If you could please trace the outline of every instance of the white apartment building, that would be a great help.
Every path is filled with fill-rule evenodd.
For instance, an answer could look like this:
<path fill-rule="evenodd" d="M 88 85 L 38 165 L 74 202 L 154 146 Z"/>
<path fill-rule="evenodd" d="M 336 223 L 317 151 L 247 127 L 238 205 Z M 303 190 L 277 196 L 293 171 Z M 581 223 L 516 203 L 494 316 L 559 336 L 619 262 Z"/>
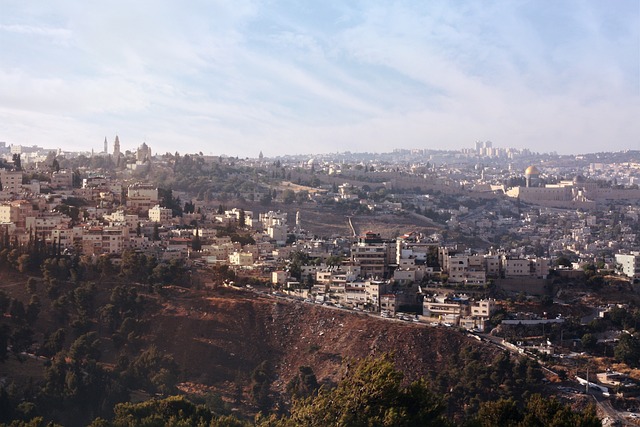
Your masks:
<path fill-rule="evenodd" d="M 435 296 L 425 298 L 423 302 L 423 314 L 428 317 L 437 318 L 443 321 L 450 321 L 457 325 L 460 318 L 470 313 L 468 301 L 463 299 L 456 299 L 441 295 L 437 295 Z"/>
<path fill-rule="evenodd" d="M 124 224 L 128 227 L 130 231 L 134 231 L 137 227 L 140 222 L 138 215 L 132 214 L 127 214 L 122 210 L 118 210 L 110 214 L 104 215 L 104 219 L 108 221 L 111 226 Z"/>
<path fill-rule="evenodd" d="M 471 309 L 471 316 L 480 317 L 484 317 L 489 318 L 493 312 L 497 309 L 496 303 L 494 299 L 484 299 L 482 300 L 473 302 L 470 307 Z"/>
<path fill-rule="evenodd" d="M 229 255 L 229 262 L 231 265 L 238 266 L 247 267 L 252 266 L 254 261 L 253 254 L 245 252 L 234 252 Z"/>
<path fill-rule="evenodd" d="M 623 274 L 630 278 L 636 279 L 640 278 L 640 252 L 632 252 L 629 254 L 616 254 L 615 259 L 618 264 L 620 264 L 620 268 Z"/>
<path fill-rule="evenodd" d="M 148 212 L 149 220 L 162 224 L 168 223 L 172 218 L 172 209 L 162 207 L 158 205 L 156 205 L 149 209 Z"/>
<path fill-rule="evenodd" d="M 501 266 L 503 274 L 505 278 L 531 277 L 546 278 L 549 271 L 549 261 L 545 258 L 516 258 L 507 256 L 503 256 L 501 260 L 502 266 Z"/>

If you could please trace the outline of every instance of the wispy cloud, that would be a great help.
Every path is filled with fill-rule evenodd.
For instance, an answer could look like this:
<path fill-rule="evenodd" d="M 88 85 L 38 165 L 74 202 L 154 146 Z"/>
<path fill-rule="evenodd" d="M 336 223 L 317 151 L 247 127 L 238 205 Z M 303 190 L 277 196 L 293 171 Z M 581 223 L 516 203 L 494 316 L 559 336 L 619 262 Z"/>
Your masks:
<path fill-rule="evenodd" d="M 145 140 L 157 151 L 174 151 L 177 144 L 184 150 L 246 155 L 347 150 L 386 151 L 398 147 L 460 148 L 477 139 L 490 139 L 500 146 L 530 147 L 539 150 L 592 151 L 640 146 L 640 83 L 640 7 L 636 1 L 622 0 L 614 8 L 594 0 L 553 3 L 491 1 L 478 3 L 426 2 L 325 2 L 301 4 L 280 0 L 266 4 L 249 1 L 197 1 L 186 4 L 148 0 L 132 3 L 120 1 L 87 5 L 72 2 L 56 4 L 12 4 L 0 19 L 0 46 L 4 55 L 0 68 L 0 140 L 16 143 L 36 143 L 81 148 L 100 143 L 105 134 L 118 134 L 134 146 Z"/>
<path fill-rule="evenodd" d="M 19 34 L 40 36 L 53 38 L 67 40 L 73 35 L 68 29 L 26 25 L 21 25 L 17 24 L 7 25 L 0 24 L 0 31 Z"/>

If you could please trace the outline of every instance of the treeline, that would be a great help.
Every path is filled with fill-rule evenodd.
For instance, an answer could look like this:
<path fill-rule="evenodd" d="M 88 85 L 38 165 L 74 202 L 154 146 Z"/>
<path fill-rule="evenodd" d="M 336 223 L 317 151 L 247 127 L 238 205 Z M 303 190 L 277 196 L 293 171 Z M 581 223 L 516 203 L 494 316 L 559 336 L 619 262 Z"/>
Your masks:
<path fill-rule="evenodd" d="M 78 285 L 67 282 L 60 284 L 55 294 L 47 293 L 43 288 L 42 303 L 49 303 L 48 315 L 34 320 L 16 308 L 18 300 L 0 293 L 0 314 L 5 314 L 0 325 L 0 362 L 23 364 L 25 369 L 36 369 L 33 364 L 43 368 L 42 377 L 34 373 L 27 384 L 10 382 L 0 385 L 0 422 L 25 421 L 41 417 L 68 425 L 85 425 L 98 416 L 110 417 L 115 403 L 130 401 L 130 390 L 140 390 L 152 395 L 169 395 L 175 392 L 179 369 L 172 357 L 162 353 L 154 346 L 148 347 L 142 336 L 146 328 L 146 320 L 153 310 L 153 304 L 139 294 L 135 287 L 128 285 L 117 285 L 108 292 L 106 301 L 99 305 L 100 294 L 106 292 L 89 283 Z M 115 363 L 105 364 L 101 357 L 105 352 L 117 354 Z M 38 286 L 31 280 L 27 285 L 28 291 L 38 295 Z"/>
<path fill-rule="evenodd" d="M 26 275 L 15 276 L 25 281 L 24 290 L 8 293 L 0 289 L 0 362 L 14 364 L 18 372 L 24 369 L 31 372 L 29 382 L 15 381 L 18 376 L 9 375 L 0 385 L 0 422 L 27 421 L 40 416 L 68 425 L 85 425 L 98 416 L 111 417 L 114 404 L 130 400 L 130 390 L 140 390 L 152 395 L 169 395 L 175 393 L 179 369 L 171 357 L 148 345 L 143 337 L 147 328 L 147 323 L 157 306 L 155 294 L 163 290 L 161 284 L 188 277 L 188 270 L 176 262 L 160 263 L 155 258 L 133 252 L 126 252 L 118 265 L 107 257 L 99 257 L 95 262 L 89 257 L 51 256 L 41 258 L 39 268 L 30 259 L 34 254 L 18 249 L 5 249 L 0 250 L 0 266 L 10 277 L 11 268 Z M 109 360 L 101 360 L 104 353 L 110 354 Z"/>
<path fill-rule="evenodd" d="M 33 245 L 0 247 L 0 269 L 12 269 L 19 273 L 42 277 L 47 285 L 54 287 L 57 282 L 66 280 L 77 283 L 108 278 L 131 281 L 146 284 L 175 284 L 185 286 L 190 284 L 190 269 L 180 260 L 161 261 L 154 255 L 141 253 L 134 250 L 125 250 L 120 257 L 105 255 L 95 257 L 91 256 L 63 255 L 55 245 L 49 247 L 37 241 Z"/>
<path fill-rule="evenodd" d="M 117 264 L 104 256 L 97 259 L 57 256 L 46 257 L 38 269 L 26 269 L 33 274 L 26 282 L 21 297 L 12 297 L 0 290 L 0 360 L 4 363 L 37 363 L 31 360 L 38 357 L 44 365 L 44 374 L 26 383 L 6 382 L 0 386 L 0 423 L 38 423 L 39 419 L 70 425 L 95 425 L 248 425 L 246 421 L 236 419 L 227 411 L 214 411 L 179 398 L 146 402 L 144 408 L 134 404 L 119 404 L 130 400 L 132 390 L 140 390 L 151 396 L 175 395 L 180 370 L 171 356 L 148 344 L 144 337 L 162 295 L 161 276 L 155 273 L 159 264 L 153 257 L 128 251 Z M 335 387 L 319 387 L 311 366 L 303 366 L 287 386 L 287 396 L 279 396 L 271 387 L 278 376 L 266 362 L 256 367 L 250 377 L 246 393 L 253 405 L 264 414 L 250 423 L 260 426 L 325 425 L 329 416 L 338 425 L 421 425 L 428 420 L 429 425 L 495 425 L 478 416 L 502 417 L 514 426 L 547 425 L 530 423 L 542 416 L 534 408 L 544 408 L 567 422 L 553 425 L 592 425 L 557 402 L 535 397 L 541 389 L 542 374 L 537 363 L 525 357 L 515 358 L 508 353 L 500 353 L 487 363 L 486 355 L 473 346 L 465 346 L 453 354 L 438 372 L 430 371 L 423 380 L 408 386 L 400 373 L 394 369 L 389 356 L 347 365 L 344 379 Z M 0 251 L 0 265 L 18 270 L 20 254 L 12 253 L 13 249 Z M 153 412 L 154 405 L 166 405 L 166 412 Z M 203 419 L 195 424 L 189 417 L 191 413 Z M 167 277 L 171 277 L 171 264 L 164 264 L 168 267 Z M 183 410 L 171 412 L 176 405 Z M 174 263 L 178 276 L 181 268 Z"/>
<path fill-rule="evenodd" d="M 348 369 L 342 381 L 332 388 L 322 387 L 310 396 L 295 399 L 290 411 L 285 414 L 258 414 L 253 421 L 241 420 L 231 415 L 221 415 L 213 412 L 204 405 L 194 403 L 181 396 L 177 396 L 138 403 L 122 403 L 115 406 L 113 419 L 109 420 L 99 418 L 90 423 L 91 427 L 184 426 L 235 427 L 257 426 L 262 427 L 333 426 L 356 427 L 449 426 L 460 425 L 470 427 L 492 427 L 496 426 L 521 427 L 553 426 L 558 427 L 593 427 L 602 425 L 592 406 L 578 413 L 555 399 L 547 399 L 536 393 L 520 404 L 510 398 L 482 403 L 477 412 L 464 421 L 457 423 L 446 415 L 446 399 L 434 392 L 427 382 L 422 380 L 407 384 L 401 372 L 395 369 L 389 356 L 377 358 L 366 358 Z"/>

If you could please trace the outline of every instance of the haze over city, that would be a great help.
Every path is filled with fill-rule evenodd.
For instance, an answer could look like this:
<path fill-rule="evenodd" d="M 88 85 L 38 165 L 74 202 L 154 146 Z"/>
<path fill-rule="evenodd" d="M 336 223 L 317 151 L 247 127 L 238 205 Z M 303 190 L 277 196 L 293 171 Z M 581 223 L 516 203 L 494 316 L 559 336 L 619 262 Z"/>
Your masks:
<path fill-rule="evenodd" d="M 119 134 L 124 146 L 134 147 L 146 140 L 158 152 L 198 152 L 255 157 L 262 150 L 266 156 L 343 151 L 390 151 L 395 148 L 458 149 L 471 146 L 476 139 L 492 140 L 496 146 L 526 148 L 541 152 L 578 153 L 640 148 L 640 5 L 639 1 L 489 2 L 460 3 L 450 2 L 334 2 L 188 2 L 107 2 L 87 4 L 74 2 L 22 2 L 2 0 L 0 22 L 0 140 L 12 144 L 54 146 L 71 150 L 102 149 L 102 140 Z"/>

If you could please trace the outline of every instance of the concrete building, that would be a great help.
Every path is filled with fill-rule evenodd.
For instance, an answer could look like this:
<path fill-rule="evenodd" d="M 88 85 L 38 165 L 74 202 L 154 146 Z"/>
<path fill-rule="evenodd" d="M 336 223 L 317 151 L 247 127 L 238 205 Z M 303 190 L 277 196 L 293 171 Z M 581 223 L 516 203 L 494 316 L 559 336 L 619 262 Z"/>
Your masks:
<path fill-rule="evenodd" d="M 379 234 L 368 232 L 365 235 L 359 238 L 357 243 L 351 247 L 351 260 L 353 264 L 360 267 L 362 277 L 366 278 L 381 279 L 386 277 L 388 273 L 389 260 L 390 254 L 390 246 L 381 238 Z"/>
<path fill-rule="evenodd" d="M 130 185 L 127 190 L 127 206 L 134 208 L 144 208 L 149 209 L 158 203 L 158 190 L 155 185 L 140 183 L 135 183 L 137 184 Z"/>
<path fill-rule="evenodd" d="M 11 171 L 4 169 L 0 169 L 0 182 L 2 186 L 2 192 L 11 193 L 20 193 L 22 190 L 23 171 Z"/>
<path fill-rule="evenodd" d="M 461 317 L 468 315 L 470 311 L 468 298 L 452 297 L 444 295 L 436 295 L 431 297 L 426 297 L 423 301 L 423 315 L 439 321 L 451 323 L 457 325 Z"/>
<path fill-rule="evenodd" d="M 275 240 L 278 245 L 285 245 L 287 238 L 287 214 L 285 213 L 269 211 L 269 212 L 259 214 L 259 220 L 270 239 Z"/>
<path fill-rule="evenodd" d="M 616 262 L 620 265 L 620 269 L 624 275 L 630 278 L 635 279 L 640 279 L 640 252 L 633 252 L 629 254 L 616 254 L 615 257 Z"/>
<path fill-rule="evenodd" d="M 284 284 L 289 280 L 289 273 L 283 270 L 277 270 L 279 271 L 274 271 L 272 272 L 271 283 L 283 285 Z"/>
<path fill-rule="evenodd" d="M 149 209 L 148 212 L 149 220 L 162 224 L 170 222 L 172 218 L 172 210 L 167 208 L 162 207 L 158 205 L 156 205 Z"/>
<path fill-rule="evenodd" d="M 234 252 L 229 255 L 229 262 L 231 265 L 244 267 L 248 267 L 252 266 L 254 261 L 253 254 L 245 252 Z"/>
<path fill-rule="evenodd" d="M 51 187 L 55 189 L 68 189 L 72 188 L 73 182 L 73 171 L 65 169 L 60 170 L 52 173 L 51 176 Z"/>
<path fill-rule="evenodd" d="M 31 202 L 26 200 L 17 200 L 0 205 L 0 223 L 13 223 L 18 231 L 24 231 L 26 228 L 26 218 L 35 216 L 33 212 L 33 206 Z"/>

